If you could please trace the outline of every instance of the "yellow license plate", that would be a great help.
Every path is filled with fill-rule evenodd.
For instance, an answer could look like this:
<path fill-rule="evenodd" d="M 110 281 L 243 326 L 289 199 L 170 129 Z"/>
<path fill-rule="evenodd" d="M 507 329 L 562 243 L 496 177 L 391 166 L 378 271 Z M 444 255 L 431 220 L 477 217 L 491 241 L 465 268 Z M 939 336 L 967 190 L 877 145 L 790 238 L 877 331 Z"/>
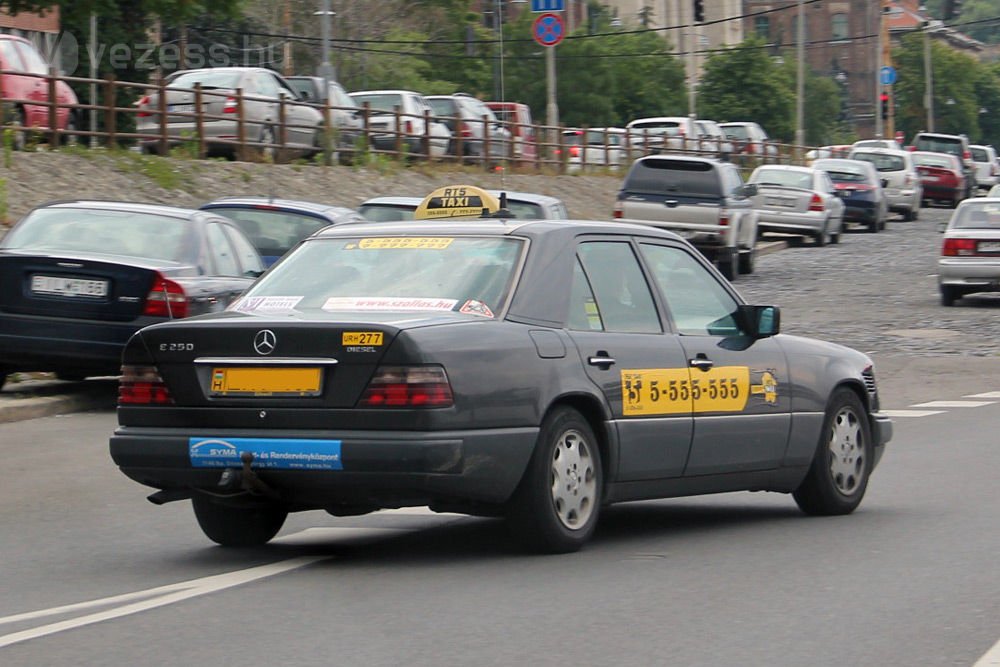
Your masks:
<path fill-rule="evenodd" d="M 218 367 L 213 369 L 211 380 L 211 394 L 216 395 L 291 396 L 318 396 L 321 390 L 321 369 L 317 367 L 269 368 Z"/>
<path fill-rule="evenodd" d="M 381 346 L 383 343 L 383 332 L 369 332 L 343 332 L 342 337 L 342 345 L 347 346 Z"/>

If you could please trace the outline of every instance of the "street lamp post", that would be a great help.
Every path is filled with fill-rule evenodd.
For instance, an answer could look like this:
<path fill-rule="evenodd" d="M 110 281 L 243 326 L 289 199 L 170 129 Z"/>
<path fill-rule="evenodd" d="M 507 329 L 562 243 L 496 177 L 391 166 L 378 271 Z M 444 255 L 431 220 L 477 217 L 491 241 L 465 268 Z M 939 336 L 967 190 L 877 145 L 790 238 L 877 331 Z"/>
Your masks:
<path fill-rule="evenodd" d="M 798 0 L 798 13 L 797 18 L 798 30 L 797 53 L 797 80 L 796 122 L 795 140 L 796 146 L 796 154 L 801 158 L 802 147 L 805 143 L 804 130 L 804 78 L 805 56 L 804 50 L 805 26 L 804 4 L 802 0 Z"/>
<path fill-rule="evenodd" d="M 321 24 L 321 47 L 322 61 L 319 70 L 319 75 L 323 78 L 324 84 L 324 95 L 328 95 L 329 83 L 331 80 L 335 80 L 335 73 L 330 61 L 331 17 L 335 15 L 330 6 L 330 0 L 322 0 L 321 9 L 313 14 L 322 17 Z"/>

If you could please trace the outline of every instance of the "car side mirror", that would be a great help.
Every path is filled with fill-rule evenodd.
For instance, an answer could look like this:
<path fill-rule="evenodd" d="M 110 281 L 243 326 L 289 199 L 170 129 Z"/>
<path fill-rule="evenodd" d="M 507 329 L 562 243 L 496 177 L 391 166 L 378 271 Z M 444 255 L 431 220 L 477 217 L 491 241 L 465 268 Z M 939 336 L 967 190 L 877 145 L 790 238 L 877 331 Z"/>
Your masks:
<path fill-rule="evenodd" d="M 881 179 L 880 178 L 881 185 L 883 188 L 887 188 L 889 184 L 889 179 L 885 178 Z"/>
<path fill-rule="evenodd" d="M 759 190 L 757 183 L 747 183 L 738 187 L 734 190 L 734 194 L 739 197 L 747 198 L 756 196 Z"/>
<path fill-rule="evenodd" d="M 301 101 L 308 101 L 311 97 L 308 91 L 307 90 L 303 90 L 299 92 L 298 96 Z"/>
<path fill-rule="evenodd" d="M 749 336 L 755 339 L 770 337 L 776 335 L 780 332 L 780 309 L 776 306 L 740 305 L 739 312 L 743 321 L 743 328 Z"/>

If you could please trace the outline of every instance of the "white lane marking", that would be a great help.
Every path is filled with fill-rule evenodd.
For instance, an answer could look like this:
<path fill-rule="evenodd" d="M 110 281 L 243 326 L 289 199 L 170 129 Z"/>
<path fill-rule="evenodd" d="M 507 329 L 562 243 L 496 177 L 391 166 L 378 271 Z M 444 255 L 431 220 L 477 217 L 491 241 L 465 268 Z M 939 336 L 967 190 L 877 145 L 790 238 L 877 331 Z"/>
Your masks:
<path fill-rule="evenodd" d="M 995 667 L 1000 666 L 1000 641 L 998 641 L 978 660 L 974 663 L 973 667 Z"/>
<path fill-rule="evenodd" d="M 899 418 L 922 417 L 943 413 L 943 411 L 935 410 L 914 410 L 904 409 L 902 410 L 882 410 L 879 414 L 888 416 L 894 418 Z"/>
<path fill-rule="evenodd" d="M 137 613 L 226 589 L 298 569 L 329 558 L 325 555 L 301 557 L 246 569 L 187 581 L 132 593 L 4 617 L 0 617 L 0 625 L 78 611 L 130 601 L 142 598 L 153 598 L 100 612 L 0 636 L 0 648 L 14 644 L 64 631 Z"/>
<path fill-rule="evenodd" d="M 1000 391 L 994 391 L 992 392 L 988 392 L 976 394 L 968 395 L 964 396 L 964 398 L 992 399 L 1000 399 Z"/>
<path fill-rule="evenodd" d="M 913 405 L 910 407 L 921 408 L 952 408 L 979 407 L 994 404 L 994 401 L 950 401 L 945 400 L 941 401 L 935 401 Z"/>

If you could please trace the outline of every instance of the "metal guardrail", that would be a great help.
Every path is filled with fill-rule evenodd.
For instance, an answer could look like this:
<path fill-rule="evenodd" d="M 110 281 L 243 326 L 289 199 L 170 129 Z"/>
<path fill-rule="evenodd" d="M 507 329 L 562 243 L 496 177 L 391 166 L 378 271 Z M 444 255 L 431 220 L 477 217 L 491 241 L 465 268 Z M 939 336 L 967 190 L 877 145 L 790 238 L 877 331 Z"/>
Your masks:
<path fill-rule="evenodd" d="M 416 161 L 440 161 L 472 163 L 489 170 L 498 166 L 536 172 L 597 172 L 613 168 L 611 155 L 621 152 L 627 164 L 640 155 L 665 153 L 723 157 L 749 167 L 764 162 L 794 162 L 810 148 L 774 143 L 756 155 L 739 150 L 727 155 L 722 149 L 722 140 L 702 137 L 664 136 L 648 132 L 601 130 L 603 142 L 581 145 L 578 157 L 573 154 L 565 132 L 580 130 L 586 135 L 594 130 L 492 120 L 487 117 L 459 121 L 481 124 L 481 131 L 453 134 L 449 154 L 438 158 L 431 156 L 431 122 L 441 120 L 427 112 L 419 116 L 402 113 L 398 107 L 391 112 L 372 110 L 367 103 L 359 109 L 311 103 L 285 97 L 279 99 L 244 94 L 242 90 L 221 92 L 196 86 L 189 89 L 169 88 L 171 93 L 186 92 L 194 95 L 190 111 L 167 108 L 167 85 L 162 81 L 154 84 L 119 81 L 112 75 L 102 79 L 61 76 L 52 71 L 45 75 L 3 70 L 0 76 L 41 80 L 47 95 L 28 98 L 0 98 L 5 126 L 17 132 L 36 133 L 54 147 L 71 138 L 106 147 L 137 146 L 148 152 L 166 154 L 177 145 L 186 146 L 192 156 L 202 158 L 219 151 L 231 152 L 236 159 L 285 162 L 297 155 L 322 156 L 323 163 L 330 164 L 335 157 L 345 163 L 362 163 L 372 155 L 385 155 L 392 159 Z M 311 128 L 288 120 L 291 106 L 309 106 L 319 111 L 322 121 L 314 129 L 316 138 L 310 147 L 289 143 L 289 131 Z M 102 103 L 61 103 L 56 99 L 59 83 L 88 85 L 99 91 Z M 334 111 L 344 111 L 361 117 L 359 134 L 364 139 L 353 146 L 338 145 L 342 129 L 333 122 Z M 247 117 L 247 104 L 257 102 L 277 105 L 277 118 L 262 122 Z M 17 127 L 18 112 L 37 117 L 38 108 L 45 108 L 45 126 Z M 489 128 L 496 122 L 508 132 L 501 151 L 497 151 Z M 232 121 L 234 132 L 223 135 L 208 132 L 209 124 Z M 224 113 L 206 113 L 205 106 L 221 97 L 227 105 Z M 479 155 L 464 155 L 465 143 L 478 140 L 482 136 Z M 373 115 L 392 115 L 388 127 L 372 126 Z M 75 116 L 75 124 L 58 123 L 60 111 L 66 109 Z M 82 129 L 92 113 L 98 118 L 97 129 Z M 273 140 L 262 142 L 261 126 L 271 127 Z M 525 136 L 535 137 L 534 151 L 525 150 Z M 184 134 L 175 132 L 178 122 L 186 125 Z M 595 147 L 600 158 L 587 162 Z M 137 100 L 124 107 L 118 100 Z M 376 148 L 374 138 L 379 136 L 381 148 Z"/>

